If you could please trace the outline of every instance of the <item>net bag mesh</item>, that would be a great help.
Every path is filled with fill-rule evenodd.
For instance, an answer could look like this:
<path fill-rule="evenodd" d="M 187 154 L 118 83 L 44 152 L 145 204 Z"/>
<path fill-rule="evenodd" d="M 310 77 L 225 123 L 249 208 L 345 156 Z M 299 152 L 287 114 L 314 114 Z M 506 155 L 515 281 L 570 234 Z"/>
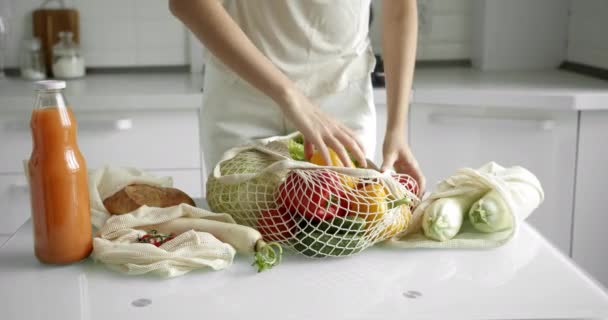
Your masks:
<path fill-rule="evenodd" d="M 231 214 L 236 222 L 257 229 L 262 235 L 265 241 L 278 243 L 308 257 L 346 256 L 355 254 L 376 243 L 403 233 L 411 220 L 413 208 L 419 203 L 416 181 L 407 175 L 384 174 L 372 169 L 325 167 L 291 159 L 286 144 L 287 137 L 281 137 L 269 143 L 233 149 L 227 153 L 207 181 L 207 201 L 213 211 Z"/>

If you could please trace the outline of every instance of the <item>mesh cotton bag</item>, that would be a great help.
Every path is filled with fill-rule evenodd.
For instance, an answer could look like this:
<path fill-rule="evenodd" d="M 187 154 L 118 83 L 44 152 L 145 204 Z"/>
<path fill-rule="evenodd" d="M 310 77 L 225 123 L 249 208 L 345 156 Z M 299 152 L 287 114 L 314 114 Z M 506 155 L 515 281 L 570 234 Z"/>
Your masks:
<path fill-rule="evenodd" d="M 149 226 L 157 225 L 184 218 L 207 219 L 229 224 L 236 223 L 228 214 L 215 213 L 185 204 L 164 208 L 159 208 L 144 206 L 130 213 L 121 215 L 111 215 L 103 204 L 103 200 L 126 186 L 133 184 L 145 184 L 162 187 L 172 187 L 171 177 L 157 177 L 135 168 L 104 167 L 91 173 L 89 177 L 89 185 L 91 209 L 91 220 L 96 231 L 93 243 L 93 258 L 114 270 L 132 275 L 151 273 L 167 277 L 179 276 L 194 270 L 208 268 L 215 270 L 225 269 L 232 264 L 236 251 L 232 246 L 219 240 L 210 233 L 191 230 L 180 234 L 158 247 L 147 243 L 138 243 L 138 238 L 145 235 Z"/>
<path fill-rule="evenodd" d="M 418 201 L 415 181 L 410 176 L 381 173 L 373 169 L 326 167 L 291 159 L 287 145 L 295 135 L 263 139 L 256 144 L 232 149 L 226 152 L 207 181 L 207 200 L 212 211 L 229 213 L 239 223 L 256 228 L 263 236 L 266 241 L 275 241 L 308 257 L 345 256 L 357 253 L 374 244 L 404 232 L 412 216 L 412 210 Z"/>

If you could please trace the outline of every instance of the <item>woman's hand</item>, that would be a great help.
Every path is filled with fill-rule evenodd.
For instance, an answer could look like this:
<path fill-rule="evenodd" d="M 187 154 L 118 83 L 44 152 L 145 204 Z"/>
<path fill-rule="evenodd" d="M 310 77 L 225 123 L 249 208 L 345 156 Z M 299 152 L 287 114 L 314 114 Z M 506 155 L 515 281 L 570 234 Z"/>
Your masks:
<path fill-rule="evenodd" d="M 393 167 L 397 173 L 404 173 L 409 175 L 417 181 L 420 191 L 420 196 L 424 193 L 426 185 L 426 181 L 417 161 L 412 153 L 403 130 L 392 130 L 395 132 L 387 132 L 383 146 L 383 163 L 380 170 L 383 172 Z"/>
<path fill-rule="evenodd" d="M 318 106 L 312 103 L 309 99 L 296 89 L 290 92 L 285 94 L 282 99 L 278 102 L 285 116 L 293 125 L 296 129 L 302 133 L 305 143 L 305 154 L 306 158 L 311 158 L 313 151 L 313 147 L 316 147 L 321 153 L 326 163 L 331 164 L 328 146 L 336 152 L 343 164 L 348 165 L 353 164 L 347 151 L 351 153 L 361 166 L 367 167 L 367 165 L 363 146 L 353 131 L 345 126 L 340 122 L 321 110 Z"/>

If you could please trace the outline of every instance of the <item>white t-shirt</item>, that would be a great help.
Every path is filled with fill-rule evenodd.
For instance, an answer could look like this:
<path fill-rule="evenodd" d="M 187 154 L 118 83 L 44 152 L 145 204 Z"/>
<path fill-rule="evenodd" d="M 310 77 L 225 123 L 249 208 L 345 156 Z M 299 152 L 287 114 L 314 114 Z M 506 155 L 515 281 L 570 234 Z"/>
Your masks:
<path fill-rule="evenodd" d="M 319 97 L 342 90 L 351 82 L 367 77 L 373 71 L 375 60 L 368 35 L 370 0 L 223 0 L 224 7 L 258 49 L 295 83 L 308 97 Z M 224 66 L 215 57 L 211 57 L 210 62 L 231 75 L 236 82 L 238 76 Z"/>

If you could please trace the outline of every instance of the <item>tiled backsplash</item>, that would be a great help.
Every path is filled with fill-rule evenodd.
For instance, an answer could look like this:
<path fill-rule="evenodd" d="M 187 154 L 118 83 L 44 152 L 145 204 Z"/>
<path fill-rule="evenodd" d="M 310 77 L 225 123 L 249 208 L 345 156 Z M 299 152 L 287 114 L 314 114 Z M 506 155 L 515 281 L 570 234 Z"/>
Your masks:
<path fill-rule="evenodd" d="M 170 14 L 166 0 L 65 0 L 66 4 L 79 10 L 80 14 L 81 42 L 87 65 L 93 67 L 152 66 L 185 65 L 190 63 L 187 32 L 180 22 Z M 419 0 L 421 12 L 426 12 L 428 25 L 421 27 L 419 36 L 418 59 L 423 60 L 469 59 L 471 55 L 471 28 L 472 0 Z M 11 67 L 18 66 L 22 40 L 32 36 L 32 11 L 41 5 L 42 0 L 0 0 L 9 2 L 12 9 L 9 22 L 10 38 L 7 54 L 7 66 Z M 381 0 L 373 0 L 375 20 L 370 31 L 370 36 L 376 52 L 381 53 Z"/>
<path fill-rule="evenodd" d="M 419 19 L 419 23 L 427 22 L 427 25 L 421 25 L 419 32 L 418 60 L 448 60 L 471 59 L 471 17 L 473 10 L 473 0 L 418 0 L 420 13 L 427 16 L 423 19 Z M 370 34 L 374 50 L 379 53 L 382 51 L 381 44 L 381 22 L 382 0 L 373 0 L 374 17 L 374 22 L 371 27 Z"/>
<path fill-rule="evenodd" d="M 66 0 L 66 5 L 76 8 L 80 14 L 81 45 L 85 56 L 87 65 L 93 67 L 179 65 L 185 65 L 189 63 L 187 45 L 187 32 L 181 23 L 171 15 L 168 9 L 168 1 L 161 0 Z M 11 9 L 9 24 L 10 39 L 7 51 L 7 66 L 18 66 L 22 40 L 32 36 L 32 11 L 41 5 L 42 0 L 0 0 L 9 1 Z"/>
<path fill-rule="evenodd" d="M 574 62 L 580 63 L 602 68 L 608 69 L 608 37 L 606 32 L 608 31 L 608 1 L 604 0 L 573 0 L 571 4 L 568 46 L 568 60 Z"/>

